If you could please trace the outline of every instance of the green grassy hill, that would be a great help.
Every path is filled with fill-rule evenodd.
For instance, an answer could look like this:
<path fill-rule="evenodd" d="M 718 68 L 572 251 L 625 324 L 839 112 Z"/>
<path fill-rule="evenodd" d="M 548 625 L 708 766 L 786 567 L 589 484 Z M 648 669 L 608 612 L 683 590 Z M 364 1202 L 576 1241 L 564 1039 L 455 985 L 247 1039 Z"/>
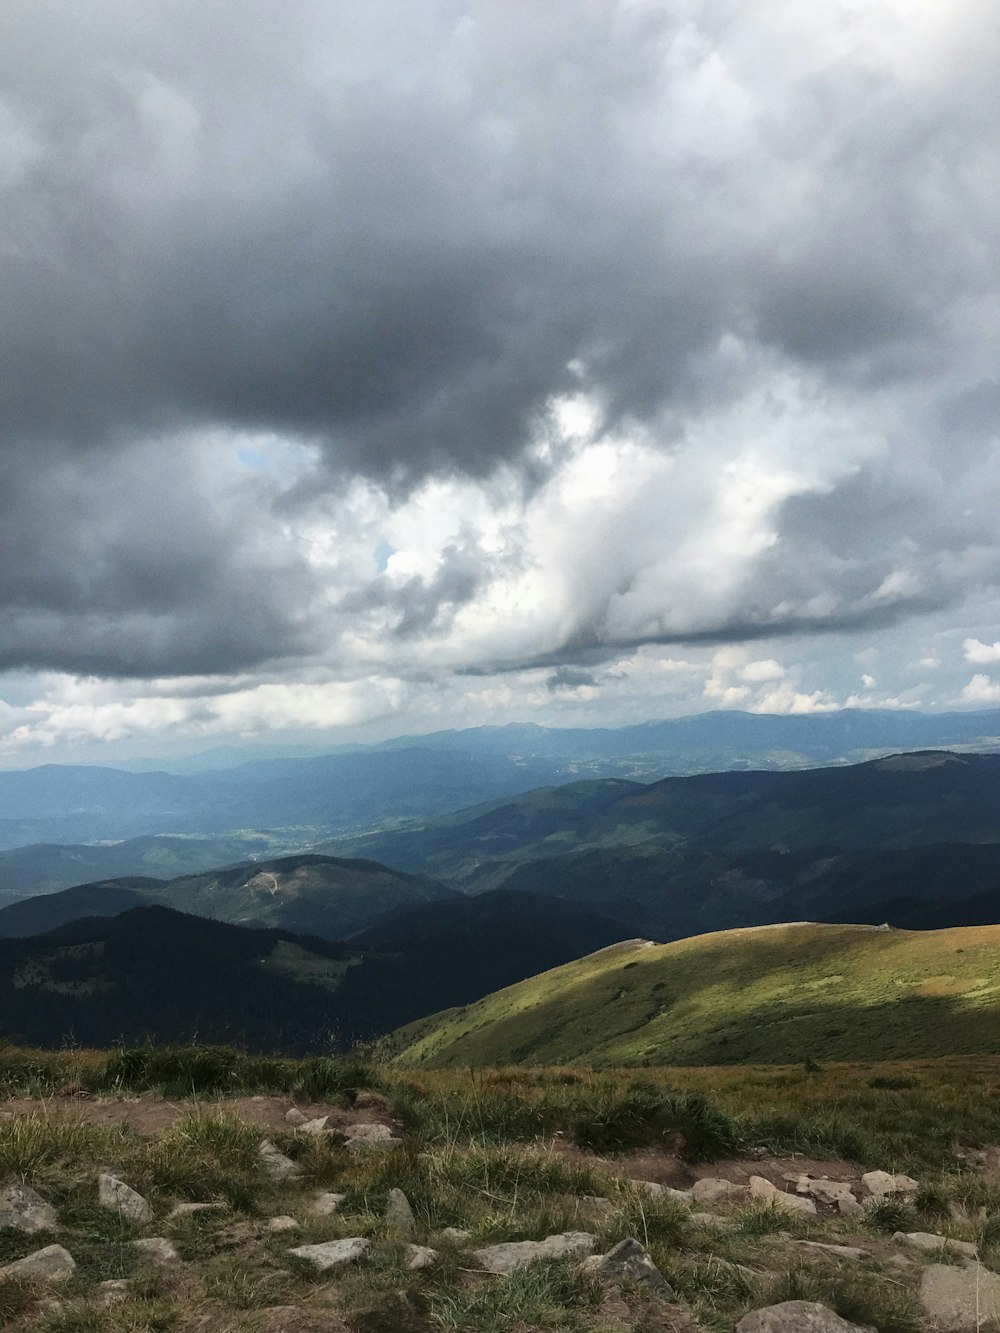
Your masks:
<path fill-rule="evenodd" d="M 805 923 L 727 931 L 657 946 L 641 940 L 630 940 L 502 990 L 476 1003 L 413 1024 L 398 1033 L 403 1064 L 435 1066 L 517 1063 L 594 1065 L 788 1063 L 807 1059 L 873 1060 L 1000 1052 L 1000 925 L 917 932 Z"/>

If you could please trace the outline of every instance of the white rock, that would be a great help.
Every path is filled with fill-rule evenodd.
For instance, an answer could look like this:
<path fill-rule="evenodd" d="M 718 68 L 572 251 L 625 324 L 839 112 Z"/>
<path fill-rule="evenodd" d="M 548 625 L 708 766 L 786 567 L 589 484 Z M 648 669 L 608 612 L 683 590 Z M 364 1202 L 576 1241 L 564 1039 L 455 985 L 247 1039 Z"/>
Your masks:
<path fill-rule="evenodd" d="M 74 1273 L 76 1266 L 71 1254 L 61 1245 L 51 1245 L 0 1268 L 0 1282 L 13 1278 L 28 1282 L 43 1283 L 61 1283 L 68 1280 Z"/>
<path fill-rule="evenodd" d="M 482 1267 L 493 1273 L 506 1274 L 543 1259 L 582 1258 L 591 1254 L 596 1244 L 595 1237 L 589 1233 L 577 1232 L 567 1232 L 547 1237 L 541 1241 L 508 1242 L 482 1248 L 474 1251 L 474 1256 Z"/>
<path fill-rule="evenodd" d="M 745 1193 L 743 1188 L 727 1180 L 706 1177 L 696 1181 L 692 1187 L 691 1193 L 693 1202 L 703 1205 L 728 1201 Z"/>
<path fill-rule="evenodd" d="M 284 1118 L 286 1123 L 292 1126 L 298 1127 L 308 1123 L 308 1118 L 301 1111 L 292 1106 L 286 1113 Z"/>
<path fill-rule="evenodd" d="M 168 1221 L 209 1211 L 228 1211 L 229 1205 L 222 1201 L 212 1202 L 179 1202 L 169 1211 Z"/>
<path fill-rule="evenodd" d="M 920 1296 L 932 1326 L 942 1333 L 976 1333 L 980 1329 L 992 1329 L 1000 1325 L 1000 1277 L 979 1265 L 960 1266 L 933 1264 L 925 1268 L 921 1278 Z"/>
<path fill-rule="evenodd" d="M 817 1214 L 816 1206 L 812 1199 L 797 1195 L 788 1194 L 778 1188 L 771 1182 L 763 1177 L 750 1176 L 749 1191 L 751 1198 L 771 1205 L 791 1214 L 813 1216 Z"/>
<path fill-rule="evenodd" d="M 0 1228 L 11 1228 L 27 1233 L 56 1229 L 58 1225 L 56 1210 L 29 1186 L 15 1183 L 0 1190 Z"/>
<path fill-rule="evenodd" d="M 291 1231 L 299 1229 L 299 1224 L 294 1217 L 287 1215 L 279 1215 L 269 1219 L 267 1223 L 268 1232 L 279 1233 Z"/>
<path fill-rule="evenodd" d="M 323 1192 L 316 1197 L 308 1210 L 312 1216 L 327 1216 L 338 1212 L 340 1207 L 347 1197 L 347 1193 Z"/>
<path fill-rule="evenodd" d="M 413 1244 L 406 1244 L 404 1252 L 404 1267 L 409 1271 L 421 1271 L 434 1265 L 438 1258 L 438 1252 L 432 1248 Z"/>
<path fill-rule="evenodd" d="M 324 1116 L 305 1121 L 299 1125 L 300 1132 L 312 1135 L 320 1135 L 326 1132 L 329 1119 L 328 1114 Z"/>
<path fill-rule="evenodd" d="M 179 1261 L 179 1255 L 172 1243 L 166 1238 L 160 1236 L 133 1241 L 131 1245 L 153 1264 L 167 1264 Z"/>
<path fill-rule="evenodd" d="M 126 1220 L 140 1226 L 147 1225 L 152 1222 L 154 1214 L 150 1205 L 143 1197 L 112 1173 L 101 1173 L 98 1178 L 98 1201 L 102 1207 L 117 1212 Z"/>
<path fill-rule="evenodd" d="M 903 1244 L 927 1254 L 938 1254 L 945 1251 L 973 1261 L 978 1259 L 978 1250 L 975 1244 L 930 1233 L 917 1232 L 907 1233 L 896 1231 L 891 1238 L 898 1244 Z"/>
<path fill-rule="evenodd" d="M 312 1264 L 321 1272 L 344 1264 L 357 1262 L 366 1254 L 372 1244 L 367 1238 L 353 1237 L 321 1243 L 304 1245 L 287 1252 Z"/>
<path fill-rule="evenodd" d="M 837 1206 L 842 1198 L 854 1198 L 850 1182 L 836 1181 L 826 1178 L 811 1178 L 807 1176 L 800 1177 L 796 1184 L 796 1192 L 801 1195 L 805 1195 L 825 1204 Z"/>
<path fill-rule="evenodd" d="M 274 1180 L 282 1180 L 295 1178 L 301 1175 L 301 1170 L 293 1161 L 279 1151 L 271 1141 L 266 1139 L 261 1141 L 258 1150 L 258 1155 L 267 1174 Z"/>
<path fill-rule="evenodd" d="M 400 1146 L 402 1140 L 394 1135 L 390 1127 L 374 1121 L 374 1123 L 360 1123 L 343 1126 L 341 1132 L 347 1140 L 347 1145 L 350 1150 L 359 1151 L 372 1147 Z"/>
<path fill-rule="evenodd" d="M 853 1333 L 861 1328 L 867 1333 L 876 1333 L 870 1326 L 855 1325 L 844 1319 L 822 1304 L 804 1301 L 789 1301 L 752 1311 L 743 1317 L 736 1325 L 736 1333 Z"/>
<path fill-rule="evenodd" d="M 894 1194 L 914 1194 L 919 1188 L 918 1182 L 903 1174 L 891 1174 L 880 1170 L 865 1173 L 862 1177 L 862 1184 L 868 1191 L 870 1195 L 879 1197 Z"/>
<path fill-rule="evenodd" d="M 462 1228 L 450 1227 L 445 1227 L 439 1234 L 442 1239 L 453 1244 L 462 1244 L 470 1239 L 472 1234 L 471 1231 Z"/>

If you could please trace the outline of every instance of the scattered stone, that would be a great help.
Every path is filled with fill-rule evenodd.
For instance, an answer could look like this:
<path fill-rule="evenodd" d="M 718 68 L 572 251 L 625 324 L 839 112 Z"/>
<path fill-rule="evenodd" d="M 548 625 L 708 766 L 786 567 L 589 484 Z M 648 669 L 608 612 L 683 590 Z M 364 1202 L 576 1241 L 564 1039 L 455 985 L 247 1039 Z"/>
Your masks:
<path fill-rule="evenodd" d="M 852 1194 L 846 1194 L 837 1199 L 837 1208 L 840 1215 L 849 1217 L 854 1216 L 862 1211 L 862 1206 Z"/>
<path fill-rule="evenodd" d="M 95 1289 L 95 1297 L 101 1304 L 109 1305 L 127 1297 L 130 1290 L 130 1282 L 125 1279 L 111 1279 L 100 1282 Z"/>
<path fill-rule="evenodd" d="M 378 1122 L 373 1123 L 361 1123 L 344 1126 L 341 1131 L 347 1140 L 347 1147 L 355 1152 L 369 1147 L 398 1146 L 403 1141 L 392 1133 L 391 1128 Z"/>
<path fill-rule="evenodd" d="M 34 1252 L 21 1259 L 0 1267 L 0 1282 L 10 1279 L 19 1279 L 27 1282 L 44 1283 L 61 1283 L 67 1281 L 74 1273 L 76 1266 L 71 1254 L 61 1245 L 51 1245 Z"/>
<path fill-rule="evenodd" d="M 871 1196 L 879 1197 L 894 1194 L 914 1194 L 919 1188 L 918 1182 L 903 1174 L 891 1174 L 880 1170 L 865 1173 L 862 1177 L 862 1183 Z"/>
<path fill-rule="evenodd" d="M 421 1271 L 434 1265 L 438 1258 L 438 1252 L 432 1248 L 413 1244 L 406 1244 L 404 1252 L 404 1267 L 409 1271 Z"/>
<path fill-rule="evenodd" d="M 862 1248 L 815 1241 L 800 1241 L 799 1244 L 803 1247 L 830 1253 L 843 1258 L 854 1260 L 862 1260 L 871 1257 L 869 1252 Z"/>
<path fill-rule="evenodd" d="M 443 1240 L 459 1245 L 471 1239 L 472 1232 L 465 1229 L 453 1227 L 445 1227 L 439 1234 Z"/>
<path fill-rule="evenodd" d="M 286 1113 L 284 1118 L 286 1123 L 292 1126 L 296 1127 L 304 1125 L 308 1122 L 308 1117 L 295 1107 L 291 1107 Z"/>
<path fill-rule="evenodd" d="M 974 1333 L 978 1330 L 1000 1326 L 1000 1277 L 981 1266 L 956 1266 L 944 1264 L 931 1264 L 924 1269 L 920 1289 L 920 1297 L 932 1325 L 943 1333 Z"/>
<path fill-rule="evenodd" d="M 692 1200 L 700 1205 L 711 1205 L 716 1203 L 729 1201 L 735 1197 L 744 1194 L 744 1190 L 739 1186 L 727 1180 L 706 1177 L 695 1182 L 691 1190 Z"/>
<path fill-rule="evenodd" d="M 304 1245 L 288 1251 L 290 1255 L 300 1258 L 312 1264 L 322 1272 L 343 1264 L 357 1262 L 366 1254 L 372 1244 L 367 1238 L 353 1237 L 321 1243 Z"/>
<path fill-rule="evenodd" d="M 808 1196 L 824 1204 L 838 1206 L 842 1198 L 854 1199 L 850 1182 L 836 1181 L 826 1178 L 813 1178 L 807 1175 L 795 1177 L 785 1176 L 787 1182 L 795 1185 L 796 1194 Z"/>
<path fill-rule="evenodd" d="M 140 1226 L 145 1226 L 152 1222 L 154 1214 L 150 1205 L 142 1196 L 113 1174 L 101 1172 L 98 1178 L 98 1202 L 103 1207 L 117 1212 L 126 1220 Z"/>
<path fill-rule="evenodd" d="M 950 1238 L 932 1233 L 915 1232 L 905 1233 L 897 1231 L 892 1236 L 893 1241 L 929 1254 L 938 1254 L 944 1251 L 972 1261 L 978 1260 L 978 1247 L 973 1243 Z"/>
<path fill-rule="evenodd" d="M 173 1220 L 207 1211 L 228 1211 L 229 1205 L 221 1201 L 213 1202 L 181 1202 L 176 1204 L 168 1214 L 168 1220 Z"/>
<path fill-rule="evenodd" d="M 804 1301 L 789 1301 L 752 1311 L 743 1317 L 736 1325 L 736 1333 L 856 1333 L 860 1329 L 866 1333 L 877 1333 L 872 1327 L 853 1324 L 820 1303 Z"/>
<path fill-rule="evenodd" d="M 53 1230 L 58 1227 L 57 1215 L 54 1208 L 39 1196 L 31 1187 L 21 1184 L 10 1184 L 0 1192 L 0 1228 L 11 1228 L 28 1233 Z"/>
<path fill-rule="evenodd" d="M 394 1188 L 389 1190 L 385 1217 L 388 1235 L 397 1239 L 404 1239 L 412 1236 L 416 1225 L 415 1218 L 408 1200 L 402 1189 Z"/>
<path fill-rule="evenodd" d="M 585 1195 L 580 1200 L 581 1205 L 585 1206 L 591 1210 L 602 1214 L 614 1211 L 616 1206 L 613 1201 L 603 1196 Z"/>
<path fill-rule="evenodd" d="M 309 1120 L 304 1120 L 299 1126 L 300 1132 L 317 1136 L 326 1132 L 329 1119 L 329 1115 L 325 1115 Z"/>
<path fill-rule="evenodd" d="M 592 1254 L 596 1241 L 592 1234 L 580 1232 L 567 1232 L 550 1236 L 541 1241 L 508 1242 L 475 1250 L 473 1255 L 484 1269 L 497 1274 L 507 1274 L 543 1259 L 582 1258 Z"/>
<path fill-rule="evenodd" d="M 328 1216 L 339 1211 L 340 1207 L 347 1197 L 347 1193 L 323 1192 L 318 1195 L 308 1209 L 310 1214 L 317 1217 Z"/>
<path fill-rule="evenodd" d="M 691 1221 L 699 1225 L 722 1231 L 731 1230 L 736 1223 L 729 1217 L 701 1211 L 696 1211 L 691 1213 Z"/>
<path fill-rule="evenodd" d="M 792 1195 L 784 1192 L 767 1179 L 757 1176 L 750 1176 L 749 1193 L 751 1198 L 773 1206 L 791 1214 L 815 1216 L 817 1212 L 816 1206 L 812 1199 L 797 1195 Z"/>
<path fill-rule="evenodd" d="M 665 1197 L 689 1207 L 694 1203 L 694 1195 L 692 1190 L 681 1190 L 661 1184 L 657 1182 L 641 1180 L 633 1180 L 629 1183 L 639 1191 L 654 1197 Z"/>
<path fill-rule="evenodd" d="M 301 1173 L 300 1168 L 290 1159 L 279 1151 L 270 1140 L 265 1139 L 259 1144 L 258 1155 L 266 1172 L 273 1180 L 283 1180 L 298 1177 Z"/>
<path fill-rule="evenodd" d="M 170 1264 L 179 1261 L 179 1255 L 172 1243 L 167 1238 L 161 1237 L 142 1239 L 131 1242 L 132 1246 L 144 1257 L 150 1262 L 157 1265 Z"/>
<path fill-rule="evenodd" d="M 654 1290 L 667 1301 L 677 1300 L 675 1293 L 654 1263 L 647 1250 L 634 1237 L 618 1242 L 606 1255 L 588 1257 L 583 1266 L 584 1270 L 599 1278 L 616 1283 L 627 1281 L 642 1284 Z"/>
<path fill-rule="evenodd" d="M 267 1223 L 267 1228 L 270 1233 L 281 1233 L 299 1229 L 299 1224 L 294 1217 L 287 1215 L 279 1215 L 269 1219 Z"/>

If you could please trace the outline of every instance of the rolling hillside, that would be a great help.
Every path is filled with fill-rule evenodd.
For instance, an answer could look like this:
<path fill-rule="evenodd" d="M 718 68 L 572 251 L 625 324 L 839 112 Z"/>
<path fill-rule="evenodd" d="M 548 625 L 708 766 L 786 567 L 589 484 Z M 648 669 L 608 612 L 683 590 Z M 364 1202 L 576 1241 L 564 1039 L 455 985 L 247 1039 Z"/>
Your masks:
<path fill-rule="evenodd" d="M 473 1005 L 434 1016 L 397 1033 L 403 1064 L 437 1066 L 517 1063 L 617 1065 L 660 1064 L 794 1063 L 806 1060 L 871 1060 L 1000 1052 L 1000 926 L 914 932 L 805 923 L 722 932 L 657 946 L 638 939 L 619 944 L 496 993 Z"/>

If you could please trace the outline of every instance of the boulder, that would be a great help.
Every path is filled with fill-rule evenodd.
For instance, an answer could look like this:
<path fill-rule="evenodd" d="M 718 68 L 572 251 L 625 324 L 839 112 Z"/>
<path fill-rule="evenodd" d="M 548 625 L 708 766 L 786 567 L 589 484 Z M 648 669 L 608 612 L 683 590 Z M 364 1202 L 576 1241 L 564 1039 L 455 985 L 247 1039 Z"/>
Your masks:
<path fill-rule="evenodd" d="M 445 1227 L 439 1234 L 442 1240 L 458 1245 L 465 1244 L 471 1237 L 472 1233 L 466 1229 L 454 1227 Z"/>
<path fill-rule="evenodd" d="M 862 1177 L 862 1183 L 870 1195 L 876 1197 L 895 1194 L 915 1194 L 919 1188 L 918 1182 L 903 1174 L 893 1174 L 879 1170 L 865 1173 Z"/>
<path fill-rule="evenodd" d="M 371 1243 L 367 1238 L 353 1237 L 314 1244 L 308 1244 L 289 1250 L 289 1254 L 308 1262 L 321 1271 L 326 1271 L 341 1265 L 359 1261 L 369 1250 Z"/>
<path fill-rule="evenodd" d="M 404 1252 L 404 1268 L 409 1271 L 421 1271 L 434 1265 L 438 1258 L 438 1252 L 432 1248 L 413 1244 L 406 1244 Z"/>
<path fill-rule="evenodd" d="M 911 1233 L 895 1232 L 892 1237 L 893 1241 L 928 1254 L 939 1254 L 946 1252 L 968 1260 L 978 1260 L 978 1249 L 975 1244 L 932 1233 L 916 1232 Z"/>
<path fill-rule="evenodd" d="M 854 1216 L 862 1211 L 862 1206 L 852 1194 L 846 1194 L 837 1199 L 837 1208 L 839 1213 L 843 1216 Z"/>
<path fill-rule="evenodd" d="M 299 1224 L 294 1217 L 287 1215 L 279 1215 L 269 1219 L 267 1223 L 267 1230 L 272 1233 L 278 1234 L 299 1229 Z"/>
<path fill-rule="evenodd" d="M 316 1196 L 308 1210 L 311 1215 L 319 1217 L 331 1215 L 339 1211 L 340 1207 L 347 1198 L 347 1193 L 323 1192 Z"/>
<path fill-rule="evenodd" d="M 789 1301 L 751 1311 L 736 1324 L 736 1333 L 860 1333 L 877 1333 L 872 1327 L 851 1323 L 820 1303 L 804 1301 Z"/>
<path fill-rule="evenodd" d="M 588 1257 L 583 1266 L 585 1271 L 601 1279 L 615 1283 L 630 1282 L 641 1284 L 654 1290 L 666 1300 L 676 1300 L 676 1295 L 653 1261 L 647 1250 L 634 1237 L 620 1241 L 606 1255 Z"/>
<path fill-rule="evenodd" d="M 589 1233 L 577 1232 L 567 1232 L 550 1236 L 541 1241 L 508 1242 L 482 1248 L 473 1252 L 480 1265 L 488 1271 L 499 1274 L 506 1274 L 544 1259 L 583 1258 L 591 1254 L 596 1244 L 595 1237 Z"/>
<path fill-rule="evenodd" d="M 31 1187 L 23 1184 L 10 1184 L 0 1192 L 0 1228 L 11 1228 L 27 1233 L 54 1230 L 59 1226 L 55 1209 L 38 1195 Z"/>
<path fill-rule="evenodd" d="M 298 1126 L 300 1132 L 317 1136 L 323 1134 L 327 1129 L 329 1118 L 328 1114 L 309 1120 L 305 1120 Z"/>
<path fill-rule="evenodd" d="M 102 1172 L 98 1178 L 98 1202 L 103 1207 L 119 1213 L 121 1217 L 138 1226 L 145 1226 L 152 1222 L 154 1214 L 150 1205 L 142 1196 L 113 1174 Z"/>
<path fill-rule="evenodd" d="M 302 1126 L 308 1122 L 308 1118 L 301 1111 L 292 1106 L 286 1113 L 284 1118 L 286 1123 L 294 1127 Z"/>
<path fill-rule="evenodd" d="M 270 1140 L 263 1139 L 258 1148 L 258 1155 L 266 1173 L 274 1180 L 283 1180 L 296 1178 L 301 1175 L 301 1170 L 293 1161 L 279 1151 Z"/>
<path fill-rule="evenodd" d="M 73 1276 L 76 1266 L 71 1254 L 60 1245 L 51 1245 L 32 1253 L 21 1259 L 0 1267 L 0 1282 L 10 1279 L 18 1279 L 25 1282 L 54 1284 L 64 1282 Z"/>
<path fill-rule="evenodd" d="M 816 1206 L 812 1199 L 797 1195 L 788 1194 L 781 1190 L 770 1181 L 760 1176 L 750 1176 L 749 1191 L 751 1199 L 771 1205 L 791 1214 L 815 1216 L 817 1212 Z"/>
<path fill-rule="evenodd" d="M 394 1188 L 389 1190 L 385 1217 L 387 1233 L 390 1237 L 397 1239 L 406 1239 L 413 1235 L 416 1224 L 413 1212 L 405 1193 L 400 1189 Z"/>
<path fill-rule="evenodd" d="M 399 1146 L 403 1141 L 394 1134 L 390 1127 L 378 1122 L 360 1123 L 344 1126 L 341 1131 L 347 1141 L 348 1148 L 353 1151 L 360 1151 L 370 1147 Z"/>
<path fill-rule="evenodd" d="M 164 1265 L 179 1261 L 179 1255 L 172 1243 L 166 1238 L 160 1236 L 133 1241 L 132 1246 L 148 1261 L 157 1265 Z"/>
<path fill-rule="evenodd" d="M 836 1181 L 826 1178 L 814 1178 L 807 1176 L 800 1176 L 794 1183 L 797 1194 L 807 1196 L 827 1205 L 837 1206 L 842 1198 L 854 1198 L 850 1182 Z"/>
<path fill-rule="evenodd" d="M 692 1201 L 700 1205 L 711 1205 L 717 1203 L 729 1201 L 745 1193 L 743 1188 L 727 1180 L 707 1177 L 695 1182 L 691 1190 Z"/>
<path fill-rule="evenodd" d="M 1000 1326 L 1000 1277 L 979 1265 L 957 1266 L 933 1263 L 924 1269 L 920 1289 L 920 1297 L 932 1326 L 942 1333 L 971 1333 Z"/>

